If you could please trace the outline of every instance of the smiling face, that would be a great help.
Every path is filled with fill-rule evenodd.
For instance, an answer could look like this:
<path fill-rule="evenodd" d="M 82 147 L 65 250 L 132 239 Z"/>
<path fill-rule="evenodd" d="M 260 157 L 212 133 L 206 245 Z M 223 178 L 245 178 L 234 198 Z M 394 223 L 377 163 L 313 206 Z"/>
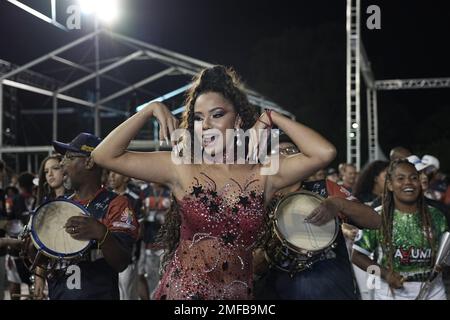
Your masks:
<path fill-rule="evenodd" d="M 50 187 L 52 189 L 56 189 L 62 186 L 63 182 L 63 171 L 62 167 L 60 163 L 57 159 L 51 158 L 46 161 L 46 162 L 44 166 L 44 172 L 46 181 Z"/>
<path fill-rule="evenodd" d="M 194 105 L 195 137 L 201 143 L 205 153 L 210 154 L 216 154 L 225 150 L 225 142 L 229 143 L 233 143 L 232 135 L 228 131 L 229 137 L 227 135 L 226 129 L 233 129 L 239 125 L 239 118 L 233 105 L 219 93 L 213 92 L 207 92 L 198 96 Z M 220 133 L 224 140 L 220 141 Z"/>
<path fill-rule="evenodd" d="M 387 186 L 389 190 L 393 192 L 395 202 L 400 203 L 407 205 L 413 204 L 417 201 L 419 196 L 421 192 L 421 187 L 419 177 L 419 175 L 413 166 L 405 163 L 402 163 L 397 166 L 394 171 L 391 178 L 387 182 Z"/>

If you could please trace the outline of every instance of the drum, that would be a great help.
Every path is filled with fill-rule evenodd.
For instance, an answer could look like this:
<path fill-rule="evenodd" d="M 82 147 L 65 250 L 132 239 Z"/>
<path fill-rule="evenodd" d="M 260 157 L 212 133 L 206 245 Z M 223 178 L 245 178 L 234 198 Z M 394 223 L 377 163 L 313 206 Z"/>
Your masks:
<path fill-rule="evenodd" d="M 68 219 L 74 216 L 87 216 L 91 214 L 82 206 L 70 200 L 64 199 L 57 199 L 45 203 L 36 209 L 32 216 L 22 237 L 26 242 L 29 238 L 37 251 L 34 261 L 30 269 L 34 269 L 34 267 L 38 261 L 43 261 L 39 259 L 42 254 L 51 260 L 68 260 L 82 257 L 84 253 L 91 245 L 92 241 L 82 241 L 74 239 L 66 231 L 64 227 Z M 28 259 L 30 254 L 28 249 Z M 38 265 L 42 265 L 40 262 Z"/>
<path fill-rule="evenodd" d="M 324 198 L 314 193 L 306 191 L 298 191 L 286 195 L 279 200 L 274 210 L 271 221 L 272 235 L 267 243 L 265 252 L 266 258 L 270 264 L 283 271 L 294 273 L 310 268 L 315 262 L 329 258 L 334 254 L 331 250 L 336 246 L 335 242 L 339 231 L 339 224 L 336 218 L 323 225 L 318 226 L 305 222 L 305 218 L 309 216 L 313 210 L 319 206 Z"/>

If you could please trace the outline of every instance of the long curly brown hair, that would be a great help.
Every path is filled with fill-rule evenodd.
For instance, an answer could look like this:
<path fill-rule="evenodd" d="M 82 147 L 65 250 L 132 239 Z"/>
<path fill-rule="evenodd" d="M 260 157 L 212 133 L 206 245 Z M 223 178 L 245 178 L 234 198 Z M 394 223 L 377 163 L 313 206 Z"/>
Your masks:
<path fill-rule="evenodd" d="M 382 239 L 381 244 L 382 249 L 387 258 L 387 267 L 388 271 L 393 271 L 394 267 L 394 257 L 393 224 L 395 205 L 393 192 L 389 190 L 388 183 L 392 181 L 396 168 L 400 165 L 407 165 L 412 167 L 415 169 L 413 164 L 411 164 L 407 159 L 398 159 L 391 162 L 387 171 L 383 197 L 382 202 L 382 211 L 381 215 L 382 219 L 381 232 Z M 434 245 L 436 240 L 432 229 L 431 217 L 428 211 L 423 193 L 421 192 L 417 200 L 417 206 L 419 213 L 420 224 L 426 233 L 426 239 L 432 249 L 431 259 L 433 260 L 435 255 Z M 391 287 L 392 294 L 394 292 Z"/>
<path fill-rule="evenodd" d="M 249 102 L 239 78 L 234 70 L 220 65 L 204 69 L 193 78 L 192 85 L 186 94 L 185 105 L 185 110 L 182 116 L 180 127 L 186 129 L 190 134 L 194 138 L 194 106 L 197 99 L 200 95 L 210 92 L 219 93 L 233 105 L 236 113 L 240 116 L 242 123 L 241 127 L 244 131 L 249 129 L 253 126 L 257 119 L 258 115 L 255 109 Z M 179 232 L 181 219 L 176 201 L 173 197 L 171 208 L 167 214 L 164 225 L 160 229 L 157 241 L 161 242 L 165 247 L 165 252 L 163 260 L 163 266 L 165 267 L 172 256 L 179 242 Z M 191 139 L 191 150 L 194 150 L 193 144 L 195 139 Z"/>

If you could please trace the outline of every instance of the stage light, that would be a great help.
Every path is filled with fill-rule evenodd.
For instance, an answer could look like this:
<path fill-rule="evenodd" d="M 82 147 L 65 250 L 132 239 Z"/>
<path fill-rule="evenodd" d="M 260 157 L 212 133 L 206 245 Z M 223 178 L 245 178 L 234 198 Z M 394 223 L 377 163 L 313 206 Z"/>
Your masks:
<path fill-rule="evenodd" d="M 78 0 L 82 13 L 87 14 L 91 14 L 95 11 L 96 1 L 90 0 Z"/>
<path fill-rule="evenodd" d="M 357 129 L 359 127 L 358 123 L 353 123 L 352 126 L 353 129 Z"/>
<path fill-rule="evenodd" d="M 97 10 L 97 14 L 100 20 L 106 23 L 110 23 L 115 21 L 118 18 L 119 14 L 119 5 L 118 0 L 97 0 L 98 5 Z"/>
<path fill-rule="evenodd" d="M 99 20 L 103 22 L 108 24 L 113 22 L 118 19 L 119 13 L 119 0 L 78 0 L 82 12 L 86 14 L 95 14 Z"/>

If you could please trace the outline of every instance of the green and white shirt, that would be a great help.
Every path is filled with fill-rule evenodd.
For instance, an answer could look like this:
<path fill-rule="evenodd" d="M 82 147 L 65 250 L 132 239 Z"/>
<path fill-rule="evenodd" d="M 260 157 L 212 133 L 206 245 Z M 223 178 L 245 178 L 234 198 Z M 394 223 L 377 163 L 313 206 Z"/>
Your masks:
<path fill-rule="evenodd" d="M 394 212 L 393 226 L 394 258 L 394 270 L 410 281 L 423 281 L 431 271 L 434 263 L 431 259 L 431 247 L 428 242 L 424 228 L 421 226 L 419 213 L 405 213 L 396 209 Z M 374 230 L 364 229 L 358 240 L 354 243 L 353 248 L 358 251 L 368 256 L 373 255 L 379 265 L 385 268 L 387 263 L 386 255 L 384 254 L 381 246 L 382 240 L 381 230 Z M 436 255 L 439 244 L 439 241 L 443 233 L 449 229 L 444 215 L 436 208 L 428 206 L 428 210 L 431 216 L 432 230 L 435 239 L 434 252 Z M 379 214 L 381 211 L 381 206 L 375 209 Z"/>

